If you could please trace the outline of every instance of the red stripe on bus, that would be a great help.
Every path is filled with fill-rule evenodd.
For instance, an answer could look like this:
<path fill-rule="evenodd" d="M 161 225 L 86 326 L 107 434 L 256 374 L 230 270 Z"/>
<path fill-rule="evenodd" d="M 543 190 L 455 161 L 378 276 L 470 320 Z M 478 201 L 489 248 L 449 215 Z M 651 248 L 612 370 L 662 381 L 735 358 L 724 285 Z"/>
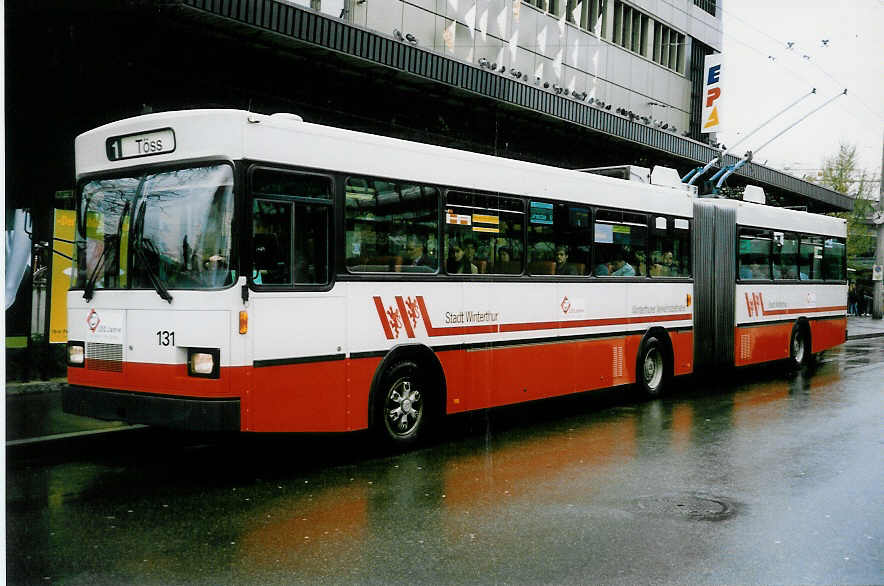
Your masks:
<path fill-rule="evenodd" d="M 377 296 L 373 297 L 378 314 L 385 334 L 387 339 L 393 339 L 392 329 L 391 331 L 390 325 L 386 317 L 385 310 L 381 297 Z"/>
<path fill-rule="evenodd" d="M 789 315 L 793 315 L 807 313 L 830 312 L 833 311 L 846 311 L 848 306 L 837 306 L 808 308 L 796 308 L 772 310 L 764 309 L 762 305 L 762 311 L 764 316 Z"/>

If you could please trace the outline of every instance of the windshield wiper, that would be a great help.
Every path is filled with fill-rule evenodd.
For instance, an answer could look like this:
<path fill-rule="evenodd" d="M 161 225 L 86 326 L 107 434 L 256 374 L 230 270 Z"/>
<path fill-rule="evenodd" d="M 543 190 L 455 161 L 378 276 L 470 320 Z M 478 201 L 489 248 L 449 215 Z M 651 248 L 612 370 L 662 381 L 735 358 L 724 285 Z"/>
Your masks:
<path fill-rule="evenodd" d="M 88 302 L 93 298 L 96 284 L 99 274 L 104 272 L 105 266 L 109 257 L 108 251 L 117 246 L 119 241 L 119 235 L 109 235 L 105 237 L 104 246 L 91 275 L 89 277 L 84 288 L 83 298 Z"/>
<path fill-rule="evenodd" d="M 160 254 L 156 247 L 149 239 L 143 238 L 138 238 L 134 243 L 134 249 L 139 259 L 143 264 L 143 269 L 146 273 L 152 285 L 160 297 L 171 304 L 173 298 L 170 294 L 160 278 L 154 271 L 144 250 L 145 246 L 159 260 Z"/>
<path fill-rule="evenodd" d="M 112 250 L 115 255 L 119 255 L 119 246 L 124 219 L 130 207 L 130 202 L 126 201 L 118 222 L 116 234 L 106 236 L 103 249 L 97 261 L 96 266 L 89 278 L 84 288 L 83 298 L 90 302 L 94 294 L 95 287 L 99 273 L 104 272 L 108 257 L 109 259 L 108 251 Z M 85 207 L 88 209 L 88 202 Z"/>

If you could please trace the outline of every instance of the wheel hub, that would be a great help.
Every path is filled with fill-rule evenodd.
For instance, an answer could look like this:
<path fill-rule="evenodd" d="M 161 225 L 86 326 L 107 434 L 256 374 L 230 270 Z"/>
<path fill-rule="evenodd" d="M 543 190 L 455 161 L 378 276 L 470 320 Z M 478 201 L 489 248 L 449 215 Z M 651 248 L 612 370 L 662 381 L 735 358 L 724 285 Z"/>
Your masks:
<path fill-rule="evenodd" d="M 421 418 L 421 396 L 419 391 L 413 388 L 412 381 L 405 379 L 400 379 L 391 387 L 386 404 L 386 424 L 391 433 L 401 436 L 407 435 L 415 430 Z"/>

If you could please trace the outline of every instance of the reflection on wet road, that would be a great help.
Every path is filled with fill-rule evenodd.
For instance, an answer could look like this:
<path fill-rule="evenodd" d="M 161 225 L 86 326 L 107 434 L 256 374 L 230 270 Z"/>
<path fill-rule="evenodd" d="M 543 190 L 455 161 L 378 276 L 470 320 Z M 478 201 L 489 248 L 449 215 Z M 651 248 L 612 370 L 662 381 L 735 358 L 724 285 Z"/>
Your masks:
<path fill-rule="evenodd" d="M 7 476 L 7 554 L 9 583 L 308 583 L 323 582 L 444 583 L 881 583 L 884 579 L 884 426 L 884 339 L 854 341 L 831 353 L 815 369 L 789 375 L 774 367 L 727 374 L 727 381 L 682 381 L 680 390 L 664 400 L 635 404 L 612 391 L 452 418 L 434 445 L 410 453 L 384 456 L 371 451 L 363 437 L 248 437 L 196 444 L 177 439 L 85 455 L 74 463 L 17 465 Z"/>

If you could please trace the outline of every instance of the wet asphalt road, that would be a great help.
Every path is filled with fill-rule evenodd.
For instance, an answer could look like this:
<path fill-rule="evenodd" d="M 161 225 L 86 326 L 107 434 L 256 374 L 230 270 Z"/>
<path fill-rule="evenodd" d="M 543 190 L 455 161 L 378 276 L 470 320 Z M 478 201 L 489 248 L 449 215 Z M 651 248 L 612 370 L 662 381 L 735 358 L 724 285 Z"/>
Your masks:
<path fill-rule="evenodd" d="M 442 583 L 884 583 L 884 338 L 852 341 L 828 355 L 817 368 L 790 375 L 775 367 L 727 374 L 727 383 L 680 380 L 678 390 L 663 400 L 637 404 L 612 391 L 448 419 L 440 437 L 429 446 L 407 454 L 385 455 L 368 446 L 367 437 L 198 437 L 150 431 L 122 440 L 105 439 L 79 454 L 7 463 L 7 579 L 10 584 Z"/>

